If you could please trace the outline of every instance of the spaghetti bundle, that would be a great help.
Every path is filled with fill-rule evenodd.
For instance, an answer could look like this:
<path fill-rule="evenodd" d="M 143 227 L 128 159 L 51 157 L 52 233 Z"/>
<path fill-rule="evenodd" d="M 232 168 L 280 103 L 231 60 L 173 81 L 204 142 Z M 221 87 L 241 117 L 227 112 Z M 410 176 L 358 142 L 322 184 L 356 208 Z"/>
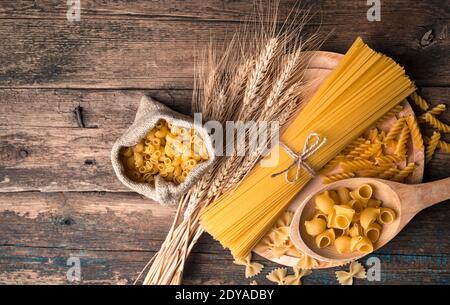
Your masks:
<path fill-rule="evenodd" d="M 414 86 L 400 66 L 391 59 L 370 49 L 361 38 L 357 38 L 342 60 L 299 114 L 281 135 L 281 145 L 274 147 L 278 151 L 279 159 L 275 167 L 263 167 L 258 164 L 240 184 L 237 188 L 219 198 L 205 209 L 201 216 L 201 223 L 207 231 L 225 247 L 230 249 L 234 257 L 245 257 L 272 226 L 274 222 L 294 197 L 308 182 L 312 177 L 312 172 L 320 169 L 329 161 L 392 108 L 398 104 L 415 90 Z M 304 160 L 310 170 L 291 165 L 295 162 L 292 152 L 300 153 L 312 143 L 306 143 L 312 134 L 326 140 L 325 144 L 319 147 Z M 275 175 L 288 169 L 286 175 Z"/>

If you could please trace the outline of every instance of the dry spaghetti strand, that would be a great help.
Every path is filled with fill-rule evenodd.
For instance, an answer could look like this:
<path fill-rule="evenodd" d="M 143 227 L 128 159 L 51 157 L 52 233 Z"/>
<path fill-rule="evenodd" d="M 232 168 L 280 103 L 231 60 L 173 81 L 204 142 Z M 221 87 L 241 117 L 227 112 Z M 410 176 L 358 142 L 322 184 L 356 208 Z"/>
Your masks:
<path fill-rule="evenodd" d="M 316 132 L 327 139 L 327 144 L 307 158 L 308 165 L 318 171 L 329 161 L 391 109 L 397 105 L 415 90 L 414 86 L 405 74 L 403 69 L 391 59 L 370 49 L 359 37 L 335 69 L 328 77 L 308 103 L 281 135 L 281 141 L 296 152 L 301 152 L 305 141 L 311 132 Z M 272 174 L 284 171 L 293 161 L 291 156 L 277 146 L 279 158 L 277 164 L 272 167 L 262 167 L 259 163 L 233 191 L 223 195 L 205 209 L 201 216 L 201 223 L 205 229 L 209 233 L 225 247 L 230 249 L 234 257 L 245 257 L 266 234 L 281 213 L 294 197 L 308 182 L 312 177 L 302 170 L 298 179 L 293 183 L 287 183 L 283 174 L 272 178 Z"/>

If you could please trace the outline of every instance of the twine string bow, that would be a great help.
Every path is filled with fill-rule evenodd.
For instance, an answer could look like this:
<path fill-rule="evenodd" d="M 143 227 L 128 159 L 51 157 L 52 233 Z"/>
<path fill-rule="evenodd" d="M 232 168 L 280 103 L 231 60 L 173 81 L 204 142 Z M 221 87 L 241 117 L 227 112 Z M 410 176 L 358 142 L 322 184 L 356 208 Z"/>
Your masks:
<path fill-rule="evenodd" d="M 286 182 L 291 183 L 295 183 L 300 177 L 301 169 L 304 169 L 311 177 L 315 177 L 317 174 L 315 170 L 306 162 L 306 159 L 312 155 L 325 144 L 326 144 L 327 140 L 326 138 L 322 137 L 317 133 L 313 132 L 308 135 L 305 141 L 303 149 L 300 153 L 296 153 L 292 150 L 285 144 L 282 142 L 279 143 L 280 147 L 284 149 L 287 154 L 293 159 L 293 162 L 285 169 L 279 172 L 272 174 L 272 177 L 275 177 L 284 173 Z M 296 167 L 296 172 L 294 180 L 289 178 L 289 171 L 294 167 Z M 311 140 L 315 140 L 312 143 Z"/>

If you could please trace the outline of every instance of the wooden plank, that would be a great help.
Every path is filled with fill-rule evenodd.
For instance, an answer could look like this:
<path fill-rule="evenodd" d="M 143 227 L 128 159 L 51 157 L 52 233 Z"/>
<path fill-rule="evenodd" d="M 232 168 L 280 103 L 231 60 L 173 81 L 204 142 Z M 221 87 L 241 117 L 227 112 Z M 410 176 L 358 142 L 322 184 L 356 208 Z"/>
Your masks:
<path fill-rule="evenodd" d="M 111 4 L 103 9 L 103 2 L 93 1 L 86 4 L 88 17 L 79 22 L 71 23 L 64 19 L 64 4 L 54 5 L 44 1 L 36 4 L 24 0 L 15 5 L 2 4 L 2 18 L 0 22 L 0 36 L 2 40 L 0 47 L 0 87 L 79 88 L 134 88 L 149 89 L 168 88 L 191 89 L 194 64 L 194 50 L 202 47 L 212 36 L 221 41 L 232 32 L 239 14 L 249 15 L 248 1 L 241 1 L 224 4 L 216 1 L 206 5 L 200 0 L 180 5 L 180 1 L 156 4 L 137 0 L 131 6 L 127 3 Z M 383 22 L 368 22 L 366 18 L 367 7 L 363 2 L 355 0 L 338 3 L 330 0 L 316 4 L 317 13 L 311 24 L 322 23 L 321 31 L 330 36 L 322 49 L 344 53 L 359 34 L 374 48 L 393 57 L 406 67 L 407 71 L 419 85 L 444 86 L 450 83 L 448 24 L 449 13 L 439 1 L 400 1 L 396 4 L 383 5 Z M 420 44 L 421 39 L 429 30 L 433 30 L 432 41 Z M 178 18 L 164 20 L 145 18 L 153 14 L 160 16 L 174 16 Z M 210 15 L 224 16 L 225 20 L 208 20 Z M 287 2 L 282 8 L 282 16 L 292 5 Z M 128 9 L 118 18 L 111 18 L 125 7 Z M 180 18 L 184 9 L 188 12 L 188 18 Z M 138 18 L 123 18 L 138 13 Z M 312 32 L 314 26 L 304 29 Z"/>
<path fill-rule="evenodd" d="M 0 193 L 0 200 L 0 244 L 14 246 L 45 247 L 102 251 L 106 250 L 115 251 L 156 251 L 163 240 L 170 226 L 175 208 L 163 207 L 158 204 L 133 193 L 99 193 L 93 192 L 81 193 L 77 192 L 55 193 L 23 192 L 22 193 Z M 381 253 L 412 254 L 427 254 L 431 255 L 450 254 L 450 241 L 441 237 L 448 235 L 450 225 L 446 219 L 450 212 L 443 203 L 424 212 L 397 237 L 396 241 L 385 248 Z M 204 253 L 224 254 L 222 247 L 217 244 L 211 245 L 210 240 L 201 240 L 196 251 Z M 421 239 L 419 248 L 409 242 Z M 442 233 L 437 236 L 436 231 Z"/>
<path fill-rule="evenodd" d="M 154 96 L 173 108 L 189 114 L 189 100 L 192 93 L 188 90 L 163 90 L 151 91 L 129 90 L 89 90 L 35 89 L 2 89 L 0 93 L 0 98 L 3 102 L 0 106 L 0 192 L 31 191 L 106 191 L 119 192 L 128 191 L 115 177 L 110 162 L 110 150 L 116 138 L 132 123 L 139 100 L 144 93 Z M 437 153 L 434 160 L 426 167 L 426 172 L 430 179 L 450 176 L 450 154 Z M 435 104 L 449 101 L 449 88 L 431 87 L 422 89 L 424 95 L 431 103 Z M 81 106 L 86 128 L 79 128 L 73 112 L 77 106 Z M 442 121 L 450 122 L 450 112 L 446 111 L 441 117 Z M 450 142 L 449 135 L 444 138 Z"/>
<path fill-rule="evenodd" d="M 87 193 L 46 193 L 27 192 L 12 194 L 0 194 L 0 284 L 20 283 L 25 284 L 40 283 L 45 284 L 68 283 L 66 276 L 68 268 L 67 263 L 68 257 L 80 257 L 82 272 L 82 283 L 87 284 L 128 284 L 135 280 L 138 273 L 162 243 L 174 214 L 174 209 L 160 206 L 135 194 Z M 448 220 L 450 212 L 446 205 L 442 204 L 431 208 L 418 215 L 393 242 L 374 255 L 381 260 L 382 284 L 414 283 L 447 284 L 450 278 L 450 248 L 448 234 L 450 227 Z M 186 267 L 185 284 L 248 284 L 250 280 L 244 278 L 242 267 L 233 264 L 231 255 L 205 233 L 195 247 Z M 336 284 L 334 273 L 335 269 L 314 271 L 312 276 L 305 279 L 305 284 Z M 254 260 L 265 265 L 265 269 L 256 279 L 260 284 L 269 283 L 264 276 L 277 265 L 255 256 Z M 372 284 L 365 281 L 357 281 L 361 284 Z"/>
<path fill-rule="evenodd" d="M 217 0 L 202 1 L 198 0 L 183 1 L 175 0 L 152 1 L 136 0 L 131 3 L 127 1 L 120 1 L 106 2 L 99 0 L 83 0 L 81 7 L 81 16 L 87 18 L 101 18 L 105 16 L 109 18 L 125 18 L 182 19 L 209 20 L 222 21 L 236 21 L 246 17 L 253 21 L 254 6 L 252 1 L 242 0 L 225 1 Z M 304 1 L 303 7 L 299 5 L 297 0 L 280 0 L 279 13 L 280 18 L 284 18 L 291 10 L 295 14 L 309 6 L 314 10 L 321 10 L 320 14 L 314 17 L 313 21 L 335 24 L 337 19 L 348 18 L 344 21 L 349 21 L 361 17 L 360 22 L 364 18 L 369 7 L 365 2 L 354 0 L 339 2 L 332 0 Z M 68 7 L 65 2 L 42 0 L 18 0 L 13 2 L 9 1 L 1 3 L 0 10 L 0 18 L 35 18 L 39 19 L 50 18 L 58 18 L 65 19 Z M 425 11 L 429 15 L 441 16 L 447 13 L 448 5 L 439 0 L 429 0 L 418 3 L 410 0 L 398 0 L 382 6 L 383 16 L 391 17 L 398 14 L 400 10 L 408 9 L 408 13 L 423 16 Z"/>
<path fill-rule="evenodd" d="M 67 265 L 68 258 L 75 257 L 80 258 L 81 268 L 81 284 L 132 284 L 152 253 L 146 252 L 106 252 L 63 250 L 55 249 L 35 248 L 1 247 L 0 260 L 0 284 L 72 284 L 67 279 L 67 273 L 72 265 Z M 355 280 L 355 285 L 386 284 L 448 284 L 450 277 L 447 263 L 449 256 L 416 256 L 378 255 L 381 261 L 381 282 L 370 282 L 366 280 Z M 273 284 L 265 278 L 268 272 L 279 267 L 265 260 L 256 260 L 265 265 L 263 272 L 251 279 L 245 279 L 243 267 L 234 265 L 231 258 L 224 259 L 208 254 L 193 253 L 188 259 L 183 284 L 224 284 L 233 285 L 237 284 L 246 285 L 255 280 L 260 284 Z M 337 285 L 335 278 L 335 271 L 349 269 L 344 267 L 315 271 L 301 282 L 306 285 L 313 284 L 322 284 Z M 293 273 L 290 268 L 289 274 Z"/>
<path fill-rule="evenodd" d="M 67 89 L 47 90 L 32 89 L 28 90 L 0 89 L 0 126 L 1 130 L 24 128 L 75 128 L 79 127 L 74 111 L 77 106 L 81 106 L 84 124 L 87 129 L 108 128 L 113 130 L 126 128 L 133 121 L 139 101 L 144 94 L 151 96 L 171 108 L 182 113 L 189 114 L 192 91 L 188 90 L 85 90 L 73 90 Z"/>
<path fill-rule="evenodd" d="M 115 178 L 109 164 L 109 150 L 114 140 L 132 121 L 141 94 L 150 93 L 181 112 L 188 113 L 193 71 L 194 50 L 208 41 L 211 35 L 223 39 L 241 17 L 248 17 L 251 10 L 251 1 L 179 1 L 175 0 L 153 1 L 82 1 L 82 22 L 68 23 L 65 16 L 66 6 L 64 1 L 19 0 L 0 3 L 0 88 L 60 88 L 56 90 L 14 89 L 0 90 L 0 192 L 17 192 L 0 194 L 0 283 L 66 283 L 67 258 L 74 255 L 81 258 L 83 283 L 131 283 L 164 239 L 174 213 L 173 208 L 164 208 L 124 189 Z M 394 3 L 382 4 L 382 22 L 369 23 L 365 18 L 367 9 L 364 1 L 355 0 L 345 1 L 322 0 L 314 2 L 320 13 L 312 19 L 311 25 L 323 24 L 322 31 L 326 33 L 335 30 L 323 47 L 327 50 L 344 52 L 357 35 L 361 35 L 375 48 L 392 56 L 404 65 L 417 84 L 430 86 L 423 89 L 423 95 L 435 104 L 448 101 L 450 76 L 448 48 L 448 4 L 436 0 L 418 1 L 399 0 Z M 376 255 L 382 260 L 382 284 L 426 283 L 449 284 L 449 210 L 443 204 L 423 212 L 391 243 Z M 247 284 L 249 280 L 244 279 L 242 267 L 233 265 L 229 253 L 205 234 L 194 249 L 186 269 L 185 284 Z M 432 180 L 449 176 L 449 154 L 438 153 L 426 169 L 426 180 Z M 334 270 L 315 271 L 305 282 L 313 284 L 335 283 Z M 72 111 L 78 106 L 83 107 L 85 128 L 79 128 Z M 263 276 L 276 265 L 257 257 L 267 268 L 256 280 L 260 283 L 268 283 Z M 291 9 L 294 0 L 282 1 L 281 16 Z M 429 30 L 433 31 L 430 40 L 422 39 Z M 113 90 L 90 90 L 85 88 L 109 88 Z M 56 193 L 19 192 L 36 190 Z M 449 123 L 450 118 L 447 112 L 442 118 Z M 81 193 L 64 191 L 102 191 Z"/>
<path fill-rule="evenodd" d="M 127 191 L 116 178 L 110 163 L 110 150 L 115 140 L 132 122 L 141 97 L 145 93 L 153 96 L 173 109 L 186 113 L 190 112 L 190 90 L 169 90 L 150 91 L 124 90 L 120 91 L 114 90 L 98 91 L 90 90 L 1 90 L 0 119 L 0 188 L 4 191 L 29 190 L 35 189 L 43 191 L 66 190 L 95 191 Z M 82 107 L 83 121 L 86 128 L 79 128 L 73 111 L 78 105 Z M 60 177 L 50 174 L 55 170 L 61 173 Z"/>

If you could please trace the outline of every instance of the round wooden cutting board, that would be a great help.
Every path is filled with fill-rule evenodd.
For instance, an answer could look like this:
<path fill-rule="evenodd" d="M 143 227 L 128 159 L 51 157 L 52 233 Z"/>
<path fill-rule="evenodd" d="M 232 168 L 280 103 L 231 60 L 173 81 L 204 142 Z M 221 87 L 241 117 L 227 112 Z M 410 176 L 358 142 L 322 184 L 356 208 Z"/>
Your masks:
<path fill-rule="evenodd" d="M 342 59 L 343 55 L 331 52 L 315 51 L 305 75 L 305 80 L 310 83 L 306 96 L 310 98 L 317 91 L 321 84 Z M 404 182 L 411 184 L 421 183 L 424 171 L 424 149 L 418 149 L 416 144 L 410 137 L 408 145 L 408 158 L 407 162 L 413 162 L 417 165 L 414 171 Z M 324 185 L 320 177 L 316 177 L 308 183 L 306 187 L 300 191 L 296 198 L 292 202 L 286 210 L 295 212 L 300 203 L 310 194 Z M 255 253 L 269 260 L 279 264 L 292 267 L 298 264 L 299 258 L 288 252 L 284 255 L 278 258 L 274 257 L 270 249 L 264 250 L 254 249 Z M 380 130 L 388 130 L 397 119 L 399 117 L 410 115 L 414 116 L 414 112 L 406 99 L 403 103 L 403 110 L 389 119 L 376 126 Z M 333 264 L 325 262 L 320 262 L 316 268 L 328 268 L 338 266 Z"/>

